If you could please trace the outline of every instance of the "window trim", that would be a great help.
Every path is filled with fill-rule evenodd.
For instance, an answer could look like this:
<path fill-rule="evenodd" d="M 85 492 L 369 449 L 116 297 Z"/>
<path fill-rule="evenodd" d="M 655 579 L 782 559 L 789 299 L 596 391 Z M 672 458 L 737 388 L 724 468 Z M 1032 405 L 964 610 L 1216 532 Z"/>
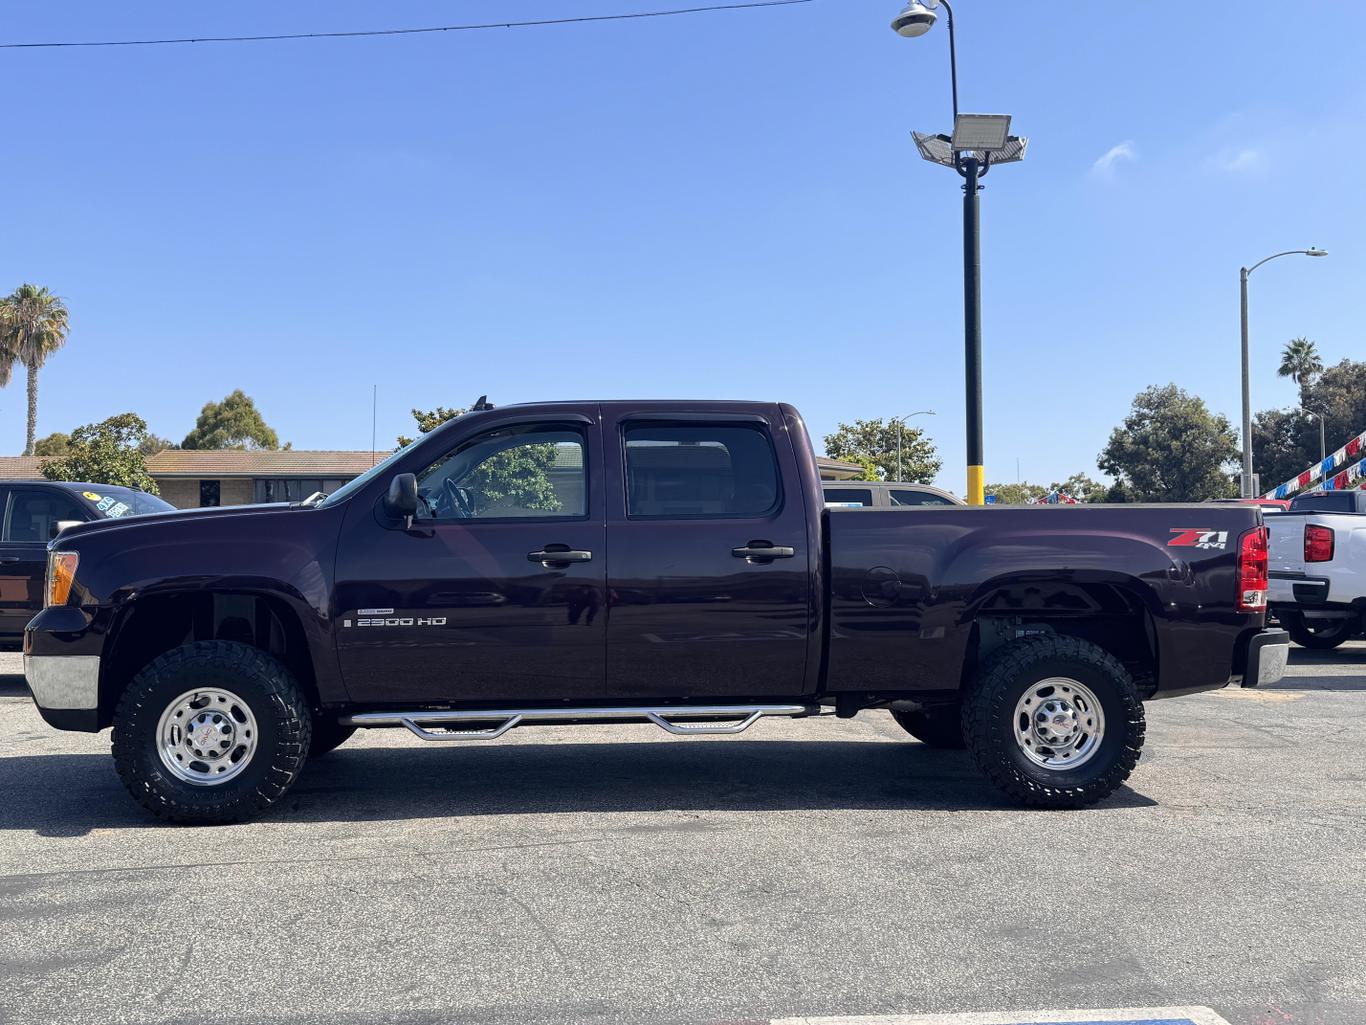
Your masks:
<path fill-rule="evenodd" d="M 618 430 L 621 464 L 622 508 L 627 521 L 748 521 L 771 520 L 781 517 L 786 503 L 784 472 L 774 441 L 772 424 L 763 417 L 751 414 L 738 414 L 719 418 L 714 414 L 645 414 L 620 420 Z M 762 437 L 770 455 L 775 472 L 776 495 L 772 505 L 762 513 L 744 514 L 729 513 L 657 514 L 634 513 L 631 508 L 630 491 L 630 469 L 627 452 L 627 433 L 636 425 L 655 427 L 727 427 L 754 431 Z"/>
<path fill-rule="evenodd" d="M 580 419 L 571 417 L 567 419 L 515 421 L 500 424 L 466 436 L 421 468 L 425 469 L 450 456 L 459 449 L 495 432 L 513 429 L 527 429 L 531 431 L 549 429 L 576 433 L 580 439 L 583 461 L 584 512 L 580 515 L 511 516 L 459 518 L 444 519 L 418 516 L 414 517 L 413 524 L 431 528 L 445 527 L 456 525 L 467 527 L 478 524 L 513 524 L 586 522 L 592 519 L 591 462 L 592 458 L 589 429 L 593 423 L 586 418 Z"/>

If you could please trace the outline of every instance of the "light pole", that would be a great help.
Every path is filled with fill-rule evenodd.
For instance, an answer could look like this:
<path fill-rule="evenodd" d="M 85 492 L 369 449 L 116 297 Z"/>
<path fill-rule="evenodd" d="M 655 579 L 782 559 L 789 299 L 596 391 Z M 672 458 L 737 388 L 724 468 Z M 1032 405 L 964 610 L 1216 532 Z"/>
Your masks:
<path fill-rule="evenodd" d="M 984 470 L 981 365 L 980 228 L 978 195 L 981 179 L 994 164 L 1023 160 L 1028 142 L 1027 138 L 1009 135 L 1010 115 L 959 114 L 956 75 L 956 48 L 953 12 L 948 0 L 909 0 L 902 12 L 892 21 L 892 27 L 901 37 L 915 38 L 928 32 L 936 20 L 936 8 L 945 8 L 949 38 L 954 126 L 952 135 L 912 132 L 918 150 L 925 160 L 955 169 L 964 179 L 963 238 L 965 379 L 967 471 L 967 502 L 974 505 L 984 505 Z"/>
<path fill-rule="evenodd" d="M 1271 260 L 1290 255 L 1303 255 L 1313 257 L 1327 256 L 1327 251 L 1314 247 L 1306 249 L 1278 252 L 1261 260 L 1249 267 L 1240 268 L 1242 427 L 1242 458 L 1241 495 L 1245 498 L 1254 497 L 1252 462 L 1250 379 L 1249 360 L 1248 279 L 1253 271 Z"/>
<path fill-rule="evenodd" d="M 893 419 L 891 423 L 897 425 L 897 481 L 900 482 L 904 480 L 902 472 L 902 430 L 905 420 L 918 415 L 937 415 L 932 409 L 910 413 Z"/>
<path fill-rule="evenodd" d="M 1314 418 L 1318 421 L 1320 440 L 1320 464 L 1326 459 L 1325 428 L 1324 417 L 1322 413 L 1302 407 L 1301 411 Z"/>

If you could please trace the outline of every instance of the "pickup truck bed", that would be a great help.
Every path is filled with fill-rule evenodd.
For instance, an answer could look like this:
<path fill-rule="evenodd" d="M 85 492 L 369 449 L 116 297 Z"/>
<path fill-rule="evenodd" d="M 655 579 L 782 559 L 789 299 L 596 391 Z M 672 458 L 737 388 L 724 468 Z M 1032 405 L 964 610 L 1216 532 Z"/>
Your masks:
<path fill-rule="evenodd" d="M 826 509 L 814 455 L 799 413 L 774 402 L 556 402 L 475 410 L 442 426 L 321 502 L 179 513 L 69 528 L 50 546 L 47 606 L 25 631 L 26 674 L 41 715 L 56 728 L 96 731 L 112 726 L 115 763 L 132 796 L 158 816 L 190 822 L 242 819 L 278 802 L 308 759 L 341 744 L 355 728 L 400 727 L 429 742 L 485 741 L 526 725 L 610 721 L 652 723 L 679 735 L 738 732 L 767 717 L 889 711 L 914 737 L 936 746 L 968 747 L 989 778 L 1014 799 L 1045 807 L 1077 807 L 1101 799 L 1127 778 L 1142 750 L 1143 700 L 1280 678 L 1289 640 L 1265 625 L 1266 547 L 1260 511 L 1250 505 Z"/>

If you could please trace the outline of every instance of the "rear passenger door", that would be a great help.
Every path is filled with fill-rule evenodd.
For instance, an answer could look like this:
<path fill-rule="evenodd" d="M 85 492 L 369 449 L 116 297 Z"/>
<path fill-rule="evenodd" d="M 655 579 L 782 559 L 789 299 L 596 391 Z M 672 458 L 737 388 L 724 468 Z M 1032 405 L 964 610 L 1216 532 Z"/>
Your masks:
<path fill-rule="evenodd" d="M 614 412 L 605 406 L 604 440 L 608 453 L 608 567 L 607 694 L 622 703 L 663 698 L 735 698 L 802 694 L 806 668 L 811 584 L 804 495 L 789 493 L 799 479 L 795 458 L 775 406 L 774 417 Z"/>
<path fill-rule="evenodd" d="M 88 521 L 92 516 L 73 498 L 58 487 L 47 488 L 10 486 L 4 502 L 3 523 L 0 527 L 0 636 L 12 638 L 21 635 L 27 624 L 42 608 L 46 568 L 46 550 L 53 525 L 64 520 Z"/>

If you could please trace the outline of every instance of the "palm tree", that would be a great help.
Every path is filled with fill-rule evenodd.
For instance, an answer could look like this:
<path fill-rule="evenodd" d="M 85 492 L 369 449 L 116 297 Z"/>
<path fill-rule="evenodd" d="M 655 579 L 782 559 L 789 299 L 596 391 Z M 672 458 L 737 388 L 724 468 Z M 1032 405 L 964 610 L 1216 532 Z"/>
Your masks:
<path fill-rule="evenodd" d="M 1291 378 L 1299 387 L 1301 395 L 1301 406 L 1307 401 L 1308 391 L 1314 380 L 1323 371 L 1324 367 L 1314 342 L 1302 337 L 1298 337 L 1286 343 L 1283 350 L 1281 363 L 1278 372 L 1279 376 Z"/>
<path fill-rule="evenodd" d="M 65 343 L 69 328 L 69 314 L 64 301 L 43 287 L 23 283 L 14 292 L 0 300 L 0 387 L 9 382 L 14 362 L 18 362 L 27 369 L 27 434 L 25 455 L 32 455 L 36 438 L 37 418 L 37 375 L 47 358 Z"/>

